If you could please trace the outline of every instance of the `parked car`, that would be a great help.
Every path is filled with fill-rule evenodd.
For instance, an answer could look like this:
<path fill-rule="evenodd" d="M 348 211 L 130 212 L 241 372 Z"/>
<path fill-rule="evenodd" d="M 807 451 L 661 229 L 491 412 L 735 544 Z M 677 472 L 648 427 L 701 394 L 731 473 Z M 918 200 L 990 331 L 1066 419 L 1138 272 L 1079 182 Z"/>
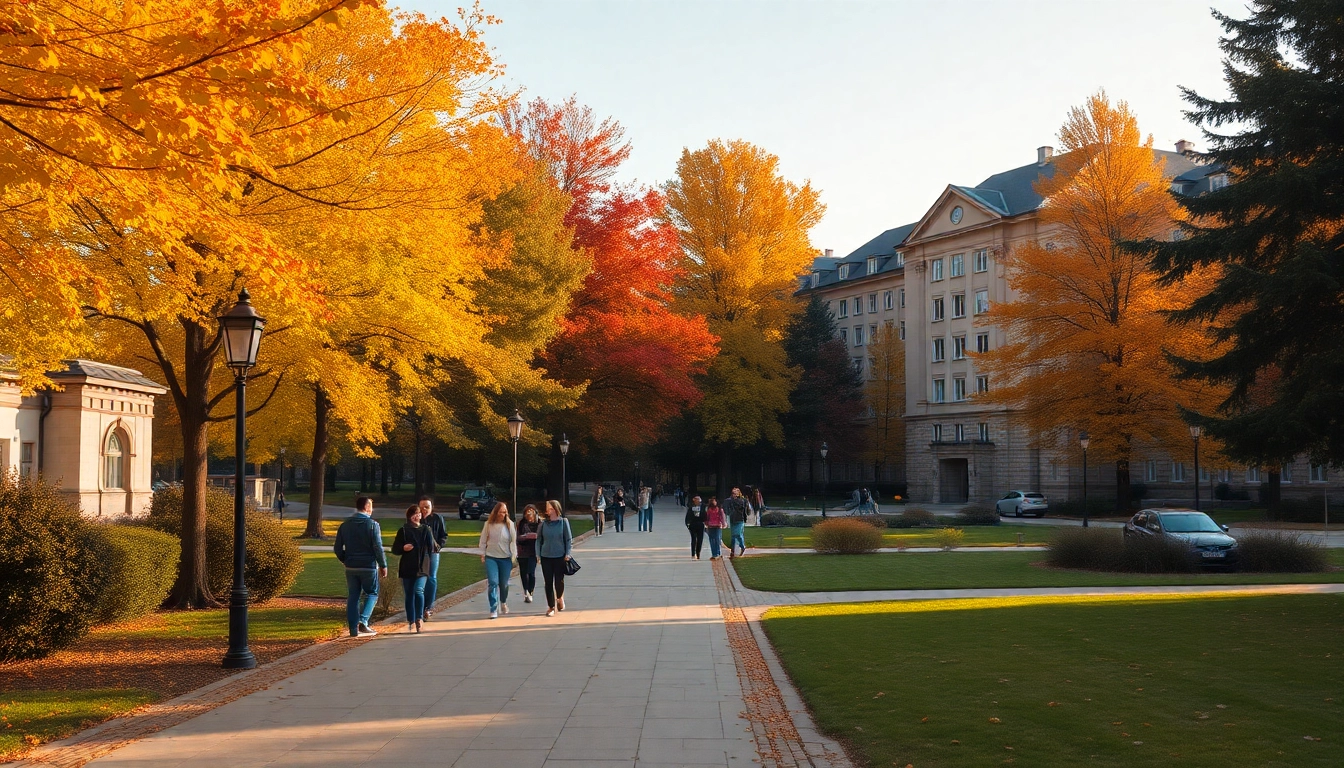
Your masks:
<path fill-rule="evenodd" d="M 459 518 L 464 520 L 470 517 L 477 520 L 489 514 L 496 501 L 493 491 L 487 487 L 467 487 L 462 493 L 459 500 Z"/>
<path fill-rule="evenodd" d="M 1199 566 L 1235 567 L 1239 560 L 1239 546 L 1237 541 L 1227 533 L 1227 527 L 1219 525 L 1204 513 L 1189 509 L 1171 508 L 1167 509 L 1145 509 L 1134 515 L 1125 525 L 1124 532 L 1126 539 L 1144 539 L 1163 538 L 1179 541 L 1188 548 L 1192 561 Z"/>
<path fill-rule="evenodd" d="M 1029 492 L 1017 490 L 1009 492 L 996 502 L 996 506 L 999 516 L 1011 515 L 1021 518 L 1025 514 L 1029 514 L 1039 517 L 1044 517 L 1048 510 L 1048 501 L 1044 495 L 1038 492 Z"/>

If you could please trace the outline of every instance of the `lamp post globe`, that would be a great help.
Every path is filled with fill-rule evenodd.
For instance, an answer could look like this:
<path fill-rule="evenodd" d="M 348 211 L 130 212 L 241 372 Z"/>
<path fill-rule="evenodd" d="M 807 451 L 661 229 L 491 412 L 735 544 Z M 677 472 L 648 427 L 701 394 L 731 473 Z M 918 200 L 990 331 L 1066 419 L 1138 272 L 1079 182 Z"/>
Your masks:
<path fill-rule="evenodd" d="M 562 509 L 568 511 L 568 494 L 567 469 L 567 455 L 570 447 L 570 443 L 564 433 L 562 433 L 562 439 L 559 444 L 559 447 L 562 458 L 562 478 L 561 501 Z"/>
<path fill-rule="evenodd" d="M 525 421 L 519 410 L 515 409 L 515 413 L 507 419 L 510 438 L 513 446 L 513 473 L 511 505 L 509 511 L 510 519 L 516 519 L 517 501 L 517 460 L 518 444 L 521 438 Z"/>
<path fill-rule="evenodd" d="M 823 441 L 820 449 L 820 453 L 823 463 L 823 489 L 821 497 L 821 514 L 824 519 L 827 516 L 825 507 L 826 495 L 828 489 L 829 477 L 827 458 L 829 452 L 829 448 L 827 442 Z"/>
<path fill-rule="evenodd" d="M 1088 433 L 1085 431 L 1079 434 L 1079 443 L 1082 450 L 1083 466 L 1083 486 L 1082 495 L 1083 517 L 1083 527 L 1089 527 L 1089 523 L 1087 503 L 1088 492 L 1087 491 L 1087 451 L 1090 444 L 1090 438 Z"/>
<path fill-rule="evenodd" d="M 235 459 L 234 512 L 234 568 L 229 610 L 229 639 L 228 650 L 222 660 L 222 667 L 230 669 L 250 669 L 256 666 L 256 659 L 248 645 L 248 609 L 249 595 L 245 582 L 246 542 L 245 518 L 246 412 L 246 386 L 247 370 L 255 365 L 266 321 L 251 306 L 249 292 L 245 288 L 240 291 L 238 302 L 219 319 L 226 364 L 235 371 Z"/>

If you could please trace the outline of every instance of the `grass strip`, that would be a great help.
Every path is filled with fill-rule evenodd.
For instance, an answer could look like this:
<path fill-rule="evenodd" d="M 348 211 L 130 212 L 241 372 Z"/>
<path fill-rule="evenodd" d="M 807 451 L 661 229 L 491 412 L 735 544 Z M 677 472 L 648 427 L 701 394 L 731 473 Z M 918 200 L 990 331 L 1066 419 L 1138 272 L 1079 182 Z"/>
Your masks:
<path fill-rule="evenodd" d="M 0 761 L 9 760 L 42 743 L 67 737 L 77 731 L 100 723 L 141 706 L 156 701 L 159 697 L 151 691 L 136 689 L 91 689 L 56 691 L 13 691 L 0 694 Z"/>
<path fill-rule="evenodd" d="M 1004 524 L 997 526 L 968 526 L 961 529 L 965 532 L 964 546 L 1015 546 L 1018 542 L 1018 534 L 1022 535 L 1022 543 L 1028 545 L 1042 545 L 1048 542 L 1054 531 L 1052 527 L 1033 525 L 1018 525 Z M 744 528 L 748 546 L 767 548 L 811 548 L 811 529 L 791 526 L 771 527 L 751 527 Z M 937 547 L 936 528 L 883 529 L 884 547 L 896 548 L 903 547 Z M 949 517 L 946 527 L 958 527 Z"/>

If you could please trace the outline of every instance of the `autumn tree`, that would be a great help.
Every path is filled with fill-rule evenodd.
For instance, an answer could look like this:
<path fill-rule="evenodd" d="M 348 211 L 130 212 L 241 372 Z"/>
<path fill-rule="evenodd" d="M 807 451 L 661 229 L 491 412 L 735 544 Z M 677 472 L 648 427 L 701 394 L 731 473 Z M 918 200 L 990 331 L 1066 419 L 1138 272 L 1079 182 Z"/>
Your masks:
<path fill-rule="evenodd" d="M 851 448 L 860 445 L 861 433 L 858 420 L 864 411 L 862 376 L 851 362 L 848 349 L 838 337 L 838 326 L 827 305 L 814 292 L 801 311 L 788 320 L 782 341 L 787 364 L 797 370 L 797 381 L 789 396 L 789 409 L 782 417 L 785 439 L 795 456 L 800 453 L 806 457 L 809 469 L 808 484 L 815 490 L 815 478 L 812 471 L 821 444 L 825 441 L 836 460 L 844 461 Z"/>
<path fill-rule="evenodd" d="M 894 466 L 905 468 L 905 342 L 901 339 L 899 330 L 890 323 L 881 325 L 867 347 L 870 358 L 871 375 L 863 386 L 867 408 L 864 450 L 865 457 L 873 464 L 875 478 L 880 479 L 885 468 Z"/>
<path fill-rule="evenodd" d="M 720 343 L 719 351 L 698 381 L 705 397 L 695 409 L 706 440 L 716 447 L 720 491 L 730 475 L 731 448 L 762 443 L 781 445 L 783 438 L 780 416 L 787 411 L 797 372 L 790 366 L 781 343 L 788 321 L 801 307 L 793 295 L 798 278 L 815 256 L 807 235 L 825 212 L 817 193 L 808 183 L 796 184 L 780 176 L 777 157 L 747 142 L 713 140 L 704 149 L 684 151 L 677 164 L 676 175 L 666 186 L 669 219 L 676 228 L 681 246 L 680 275 L 675 285 L 676 306 L 683 314 L 704 316 Z"/>
<path fill-rule="evenodd" d="M 1231 176 L 1227 187 L 1180 201 L 1191 215 L 1178 242 L 1148 242 L 1163 286 L 1176 287 L 1210 270 L 1216 275 L 1173 307 L 1174 333 L 1191 333 L 1211 323 L 1220 346 L 1212 356 L 1176 352 L 1178 372 L 1185 381 L 1226 389 L 1226 395 L 1196 417 L 1208 434 L 1223 440 L 1230 457 L 1269 470 L 1271 501 L 1276 493 L 1280 466 L 1305 452 L 1317 463 L 1344 465 L 1344 339 L 1344 174 L 1344 18 L 1331 3 L 1254 0 L 1248 18 L 1236 19 L 1214 12 L 1227 34 L 1221 41 L 1228 98 L 1214 99 L 1183 90 L 1191 109 L 1185 114 L 1201 126 L 1211 149 L 1200 156 Z"/>
<path fill-rule="evenodd" d="M 989 374 L 996 387 L 978 399 L 1017 410 L 1044 447 L 1060 447 L 1078 431 L 1089 431 L 1093 455 L 1111 458 L 1115 465 L 1118 512 L 1129 507 L 1129 462 L 1137 448 L 1155 446 L 1184 446 L 1190 443 L 1181 408 L 1199 410 L 1209 402 L 1210 390 L 1187 387 L 1176 380 L 1169 353 L 1198 359 L 1211 340 L 1201 327 L 1174 328 L 1165 322 L 1165 309 L 1183 305 L 1199 291 L 1205 276 L 1194 272 L 1184 284 L 1162 286 L 1144 256 L 1125 247 L 1126 242 L 1167 237 L 1182 214 L 1167 185 L 1163 161 L 1140 134 L 1137 120 L 1123 101 L 1113 105 L 1101 91 L 1071 111 L 1058 136 L 1065 153 L 1056 157 L 1054 175 L 1038 180 L 1036 190 L 1045 200 L 1038 215 L 1042 232 L 1037 239 L 1015 247 L 1007 256 L 1008 279 L 1016 299 L 991 308 L 990 319 L 1007 331 L 1007 344 L 977 357 L 977 366 Z"/>

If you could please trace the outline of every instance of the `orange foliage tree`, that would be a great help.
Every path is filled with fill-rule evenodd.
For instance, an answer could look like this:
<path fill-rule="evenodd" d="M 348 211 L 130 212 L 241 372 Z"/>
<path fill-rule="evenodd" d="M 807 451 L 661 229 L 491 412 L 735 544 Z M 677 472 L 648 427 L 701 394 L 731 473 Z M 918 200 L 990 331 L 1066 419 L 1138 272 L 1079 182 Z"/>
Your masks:
<path fill-rule="evenodd" d="M 1137 121 L 1124 101 L 1112 105 L 1102 91 L 1071 111 L 1059 134 L 1065 153 L 1057 157 L 1054 175 L 1036 183 L 1045 203 L 1039 215 L 1042 232 L 1038 239 L 1014 248 L 1007 258 L 1008 280 L 1017 298 L 991 308 L 990 319 L 1004 327 L 1009 343 L 977 357 L 977 365 L 991 376 L 992 391 L 977 398 L 1018 411 L 1043 447 L 1061 448 L 1078 430 L 1090 433 L 1092 451 L 1115 462 L 1118 512 L 1129 509 L 1129 462 L 1136 449 L 1161 446 L 1178 454 L 1191 443 L 1180 408 L 1201 410 L 1216 400 L 1210 390 L 1177 383 L 1168 352 L 1192 359 L 1205 354 L 1212 340 L 1203 328 L 1169 326 L 1164 312 L 1199 294 L 1202 275 L 1193 275 L 1183 284 L 1160 286 L 1144 255 L 1124 244 L 1169 235 L 1183 212 L 1168 190 L 1163 161 L 1153 153 L 1151 137 L 1141 137 Z"/>

